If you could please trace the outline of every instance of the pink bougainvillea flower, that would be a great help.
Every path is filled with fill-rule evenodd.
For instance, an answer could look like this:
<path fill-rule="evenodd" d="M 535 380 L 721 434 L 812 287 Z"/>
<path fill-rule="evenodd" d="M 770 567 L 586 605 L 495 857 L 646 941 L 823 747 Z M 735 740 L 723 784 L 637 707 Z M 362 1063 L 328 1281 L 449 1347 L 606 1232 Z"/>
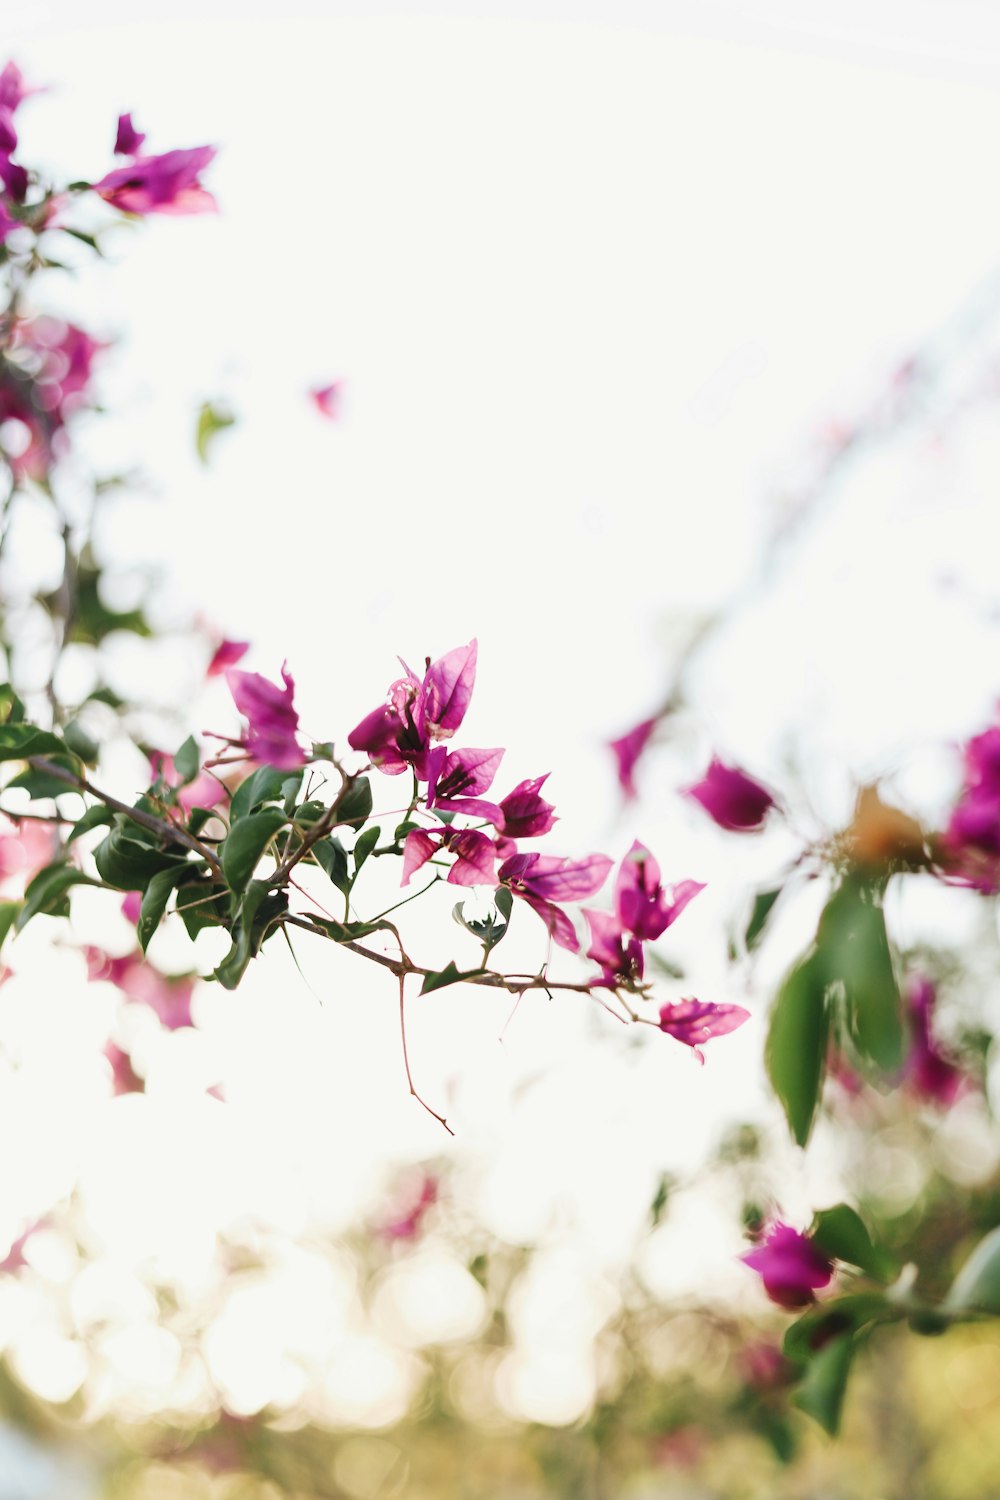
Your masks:
<path fill-rule="evenodd" d="M 133 925 L 137 925 L 141 913 L 142 891 L 130 891 L 125 896 L 121 904 L 122 915 Z"/>
<path fill-rule="evenodd" d="M 28 1264 L 24 1251 L 28 1241 L 46 1223 L 43 1218 L 32 1223 L 13 1240 L 7 1253 L 0 1262 L 0 1272 L 11 1274 L 21 1269 Z"/>
<path fill-rule="evenodd" d="M 395 775 L 418 763 L 434 742 L 450 738 L 461 724 L 467 710 L 475 680 L 477 643 L 474 639 L 468 646 L 456 648 L 432 663 L 428 660 L 424 678 L 420 679 L 403 663 L 406 676 L 391 683 L 386 702 L 367 715 L 347 737 L 351 747 L 368 755 L 372 763 L 387 774 Z"/>
<path fill-rule="evenodd" d="M 17 64 L 8 60 L 0 74 L 0 107 L 13 112 L 18 108 L 21 102 L 32 94 L 40 91 L 39 87 L 29 88 L 25 86 L 23 74 Z"/>
<path fill-rule="evenodd" d="M 611 742 L 609 747 L 616 757 L 618 778 L 622 789 L 628 799 L 634 799 L 637 794 L 634 782 L 634 773 L 638 760 L 649 741 L 659 719 L 654 717 L 643 721 L 623 736 Z"/>
<path fill-rule="evenodd" d="M 684 794 L 697 801 L 719 826 L 731 831 L 756 831 L 761 827 L 769 810 L 777 804 L 768 789 L 738 768 L 728 767 L 714 757 L 704 777 L 700 782 L 684 789 Z"/>
<path fill-rule="evenodd" d="M 238 641 L 227 639 L 222 639 L 216 648 L 206 669 L 206 676 L 211 677 L 221 675 L 243 658 L 249 648 L 249 642 Z"/>
<path fill-rule="evenodd" d="M 418 771 L 421 780 L 427 780 L 426 804 L 429 809 L 484 818 L 497 826 L 504 816 L 499 806 L 482 799 L 480 795 L 490 788 L 504 753 L 503 748 L 458 750 L 450 753 L 440 744 L 426 754 Z"/>
<path fill-rule="evenodd" d="M 644 973 L 644 959 L 642 943 L 639 939 L 626 933 L 615 913 L 584 908 L 583 913 L 589 926 L 591 941 L 586 957 L 600 964 L 603 976 L 595 982 L 597 986 L 614 989 L 623 984 L 630 988 L 642 981 Z"/>
<path fill-rule="evenodd" d="M 131 113 L 124 113 L 118 116 L 116 138 L 114 148 L 115 155 L 136 156 L 146 138 L 145 134 L 135 128 L 132 119 Z"/>
<path fill-rule="evenodd" d="M 310 399 L 318 412 L 328 420 L 335 421 L 339 418 L 342 382 L 335 381 L 325 386 L 310 389 L 309 394 Z"/>
<path fill-rule="evenodd" d="M 12 203 L 23 203 L 27 193 L 28 183 L 28 175 L 26 169 L 12 160 L 9 155 L 0 152 L 0 180 L 7 196 Z M 1 200 L 0 207 L 5 218 L 10 221 L 8 228 L 18 222 L 11 218 Z"/>
<path fill-rule="evenodd" d="M 305 757 L 296 740 L 298 715 L 293 706 L 294 681 L 287 669 L 287 661 L 282 667 L 283 690 L 259 674 L 227 669 L 225 677 L 238 710 L 248 721 L 248 730 L 243 742 L 248 752 L 254 759 L 279 769 L 296 770 L 304 764 Z"/>
<path fill-rule="evenodd" d="M 689 997 L 678 1002 L 665 1004 L 660 1008 L 658 1028 L 690 1048 L 700 1063 L 705 1061 L 699 1045 L 719 1036 L 725 1035 L 743 1025 L 750 1017 L 747 1010 L 737 1005 L 705 1003 Z"/>
<path fill-rule="evenodd" d="M 0 882 L 22 888 L 46 865 L 54 858 L 58 846 L 54 826 L 28 818 L 19 824 L 0 816 Z"/>
<path fill-rule="evenodd" d="M 196 148 L 175 150 L 156 156 L 137 156 L 128 164 L 113 170 L 92 186 L 94 191 L 108 203 L 124 212 L 140 215 L 155 213 L 184 215 L 217 210 L 216 202 L 199 180 L 199 175 L 210 163 L 216 154 L 215 147 L 204 146 Z"/>
<path fill-rule="evenodd" d="M 449 883 L 465 886 L 486 885 L 494 888 L 497 884 L 495 869 L 496 853 L 494 845 L 487 835 L 478 830 L 458 830 L 447 828 L 440 831 L 411 830 L 404 841 L 402 886 L 408 884 L 411 876 L 438 852 L 450 853 L 457 856 L 446 878 Z"/>
<path fill-rule="evenodd" d="M 970 1081 L 960 1068 L 943 1054 L 934 1039 L 932 1023 L 936 994 L 935 986 L 925 976 L 915 975 L 909 980 L 906 991 L 911 1028 L 910 1050 L 903 1067 L 902 1082 L 910 1093 L 927 1102 L 948 1107 L 966 1090 Z"/>
<path fill-rule="evenodd" d="M 762 1244 L 739 1258 L 762 1276 L 766 1293 L 773 1301 L 786 1308 L 796 1308 L 808 1305 L 815 1300 L 815 1291 L 828 1285 L 833 1275 L 833 1263 L 811 1239 L 783 1223 L 777 1222 L 770 1227 Z"/>
<path fill-rule="evenodd" d="M 532 907 L 544 922 L 554 942 L 572 952 L 579 951 L 579 941 L 571 920 L 554 902 L 567 900 L 578 901 L 596 893 L 604 883 L 613 861 L 598 853 L 578 860 L 529 853 L 513 855 L 504 862 L 498 872 L 499 882 Z"/>
<path fill-rule="evenodd" d="M 17 134 L 12 111 L 0 104 L 0 153 L 8 157 L 17 149 Z"/>
<path fill-rule="evenodd" d="M 673 923 L 693 898 L 704 888 L 704 884 L 693 880 L 686 880 L 673 887 L 668 896 L 660 882 L 660 868 L 654 857 L 638 840 L 622 861 L 615 889 L 615 909 L 623 927 L 642 940 L 655 940 Z"/>
<path fill-rule="evenodd" d="M 554 813 L 554 806 L 538 795 L 550 772 L 542 776 L 520 782 L 499 804 L 503 820 L 496 825 L 501 835 L 507 840 L 538 837 L 550 831 L 557 819 Z"/>

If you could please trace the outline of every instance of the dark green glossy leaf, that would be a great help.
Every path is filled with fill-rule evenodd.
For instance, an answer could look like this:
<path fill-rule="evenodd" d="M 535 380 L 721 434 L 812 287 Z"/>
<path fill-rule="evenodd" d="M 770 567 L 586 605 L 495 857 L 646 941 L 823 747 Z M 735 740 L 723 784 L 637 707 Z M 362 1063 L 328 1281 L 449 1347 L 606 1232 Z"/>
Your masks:
<path fill-rule="evenodd" d="M 424 978 L 420 991 L 421 995 L 476 977 L 484 972 L 481 968 L 468 971 L 459 971 L 453 960 L 441 971 L 427 974 Z"/>
<path fill-rule="evenodd" d="M 150 879 L 160 871 L 186 862 L 183 856 L 166 852 L 131 835 L 135 825 L 118 823 L 94 850 L 94 858 L 99 873 L 105 882 L 121 890 L 144 890 Z"/>
<path fill-rule="evenodd" d="M 267 766 L 260 766 L 242 783 L 233 794 L 230 805 L 230 822 L 233 824 L 252 813 L 262 804 L 279 800 L 283 795 L 283 789 L 288 772 Z"/>
<path fill-rule="evenodd" d="M 152 937 L 161 922 L 172 891 L 184 879 L 189 867 L 181 866 L 161 871 L 150 880 L 143 895 L 137 927 L 137 932 L 141 950 L 145 953 Z"/>
<path fill-rule="evenodd" d="M 238 914 L 232 930 L 233 944 L 228 955 L 216 968 L 213 976 L 226 988 L 232 990 L 238 986 L 251 959 L 258 950 L 266 929 L 266 913 L 274 898 L 265 882 L 251 881 L 242 900 Z"/>
<path fill-rule="evenodd" d="M 959 1271 L 945 1299 L 944 1307 L 951 1311 L 979 1311 L 1000 1315 L 1000 1226 L 990 1231 L 975 1247 Z"/>
<path fill-rule="evenodd" d="M 73 886 L 81 884 L 92 885 L 96 883 L 82 872 L 61 862 L 46 867 L 35 876 L 26 888 L 23 906 L 15 916 L 15 928 L 20 932 L 35 915 L 67 916 L 69 912 L 68 892 Z"/>
<path fill-rule="evenodd" d="M 219 888 L 206 878 L 199 878 L 179 887 L 175 904 L 177 913 L 181 916 L 189 936 L 193 938 L 206 927 L 226 925 L 229 915 L 229 901 L 227 895 L 219 892 Z"/>
<path fill-rule="evenodd" d="M 198 746 L 193 736 L 189 736 L 176 751 L 174 758 L 174 766 L 180 781 L 180 785 L 187 785 L 193 781 L 198 774 L 200 767 L 200 758 Z"/>
<path fill-rule="evenodd" d="M 481 919 L 470 920 L 465 915 L 464 902 L 457 903 L 453 909 L 453 919 L 483 944 L 487 953 L 493 949 L 504 937 L 508 929 L 513 897 L 510 892 L 503 888 L 495 893 L 495 903 L 498 909 L 497 915 L 492 913 Z M 504 903 L 506 911 L 503 919 L 499 920 L 500 902 L 496 898 L 502 895 L 508 898 Z"/>
<path fill-rule="evenodd" d="M 353 777 L 339 799 L 337 814 L 337 825 L 350 824 L 358 828 L 365 823 L 372 812 L 373 802 L 370 783 L 365 776 Z"/>
<path fill-rule="evenodd" d="M 791 1398 L 794 1404 L 813 1418 L 832 1436 L 836 1436 L 839 1428 L 849 1372 L 855 1349 L 854 1339 L 849 1333 L 829 1340 L 809 1362 L 802 1382 Z"/>
<path fill-rule="evenodd" d="M 21 724 L 25 717 L 25 709 L 22 701 L 9 683 L 2 683 L 0 687 L 0 725 L 14 725 Z"/>
<path fill-rule="evenodd" d="M 897 1262 L 886 1251 L 873 1245 L 867 1228 L 855 1210 L 846 1204 L 839 1204 L 829 1209 L 820 1211 L 815 1214 L 809 1235 L 827 1256 L 857 1267 L 878 1280 L 891 1280 L 898 1272 Z"/>
<path fill-rule="evenodd" d="M 0 762 L 23 759 L 34 756 L 61 755 L 65 756 L 67 747 L 58 736 L 29 724 L 17 723 L 5 723 L 0 728 Z"/>
<path fill-rule="evenodd" d="M 294 811 L 294 817 L 296 822 L 308 827 L 318 822 L 327 811 L 325 804 L 318 800 L 312 799 L 299 805 Z"/>
<path fill-rule="evenodd" d="M 107 826 L 113 823 L 116 816 L 112 809 L 103 804 L 96 804 L 88 809 L 75 824 L 67 839 L 68 843 L 97 827 Z"/>
<path fill-rule="evenodd" d="M 790 1359 L 800 1362 L 810 1361 L 831 1339 L 847 1334 L 852 1335 L 873 1324 L 898 1320 L 902 1315 L 900 1309 L 892 1304 L 882 1292 L 866 1291 L 846 1295 L 812 1305 L 786 1329 L 783 1341 L 783 1353 Z"/>
<path fill-rule="evenodd" d="M 365 829 L 356 839 L 353 851 L 355 870 L 355 879 L 380 838 L 381 830 L 376 824 Z"/>
<path fill-rule="evenodd" d="M 265 849 L 278 830 L 287 823 L 285 813 L 279 808 L 267 808 L 259 812 L 251 814 L 235 824 L 219 848 L 219 858 L 226 880 L 234 891 L 242 891 L 251 877 Z"/>
<path fill-rule="evenodd" d="M 32 799 L 48 799 L 68 794 L 83 795 L 80 791 L 67 782 L 64 776 L 54 774 L 47 766 L 58 768 L 74 778 L 79 775 L 79 763 L 67 755 L 52 755 L 47 757 L 43 765 L 37 768 L 30 766 L 13 777 L 7 785 L 11 788 L 26 790 Z"/>
<path fill-rule="evenodd" d="M 792 1136 L 803 1147 L 809 1138 L 823 1083 L 829 1032 L 829 1014 L 826 997 L 827 978 L 819 951 L 814 951 L 793 968 L 783 983 L 772 1011 L 765 1051 L 765 1061 L 769 1078 L 784 1109 Z"/>
<path fill-rule="evenodd" d="M 844 984 L 848 1024 L 858 1051 L 885 1072 L 896 1073 L 903 1061 L 905 1040 L 898 987 L 877 887 L 857 875 L 846 879 L 829 900 L 821 918 L 818 937 L 828 977 Z"/>
<path fill-rule="evenodd" d="M 348 863 L 346 851 L 335 836 L 317 842 L 312 849 L 312 853 L 319 864 L 335 886 L 346 895 L 351 890 L 351 881 L 348 871 Z"/>

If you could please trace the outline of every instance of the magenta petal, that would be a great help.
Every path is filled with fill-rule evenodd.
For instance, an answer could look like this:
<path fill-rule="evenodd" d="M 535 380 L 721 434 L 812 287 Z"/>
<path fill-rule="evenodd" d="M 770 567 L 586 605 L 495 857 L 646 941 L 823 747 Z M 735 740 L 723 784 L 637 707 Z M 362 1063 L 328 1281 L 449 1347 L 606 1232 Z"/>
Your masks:
<path fill-rule="evenodd" d="M 600 965 L 603 969 L 618 972 L 623 959 L 623 931 L 617 918 L 612 912 L 584 908 L 583 914 L 588 924 L 591 940 L 586 956 Z"/>
<path fill-rule="evenodd" d="M 604 883 L 613 863 L 611 859 L 598 853 L 576 861 L 553 856 L 529 855 L 534 864 L 520 877 L 531 892 L 545 900 L 579 900 L 595 894 Z"/>
<path fill-rule="evenodd" d="M 731 831 L 755 831 L 761 827 L 768 812 L 776 803 L 768 789 L 738 768 L 728 767 L 714 757 L 703 780 L 683 790 L 685 794 L 697 801 L 719 826 Z"/>
<path fill-rule="evenodd" d="M 446 836 L 447 849 L 458 857 L 447 878 L 450 883 L 466 886 L 483 885 L 494 887 L 498 884 L 495 871 L 496 854 L 495 847 L 487 835 L 477 830 L 465 830 Z"/>
<path fill-rule="evenodd" d="M 553 941 L 558 945 L 571 952 L 579 952 L 579 941 L 572 923 L 566 914 L 552 903 L 528 893 L 514 891 L 515 895 L 520 894 L 527 903 L 542 919 Z"/>
<path fill-rule="evenodd" d="M 643 721 L 625 735 L 611 742 L 609 747 L 616 757 L 619 782 L 627 798 L 632 799 L 637 795 L 634 783 L 634 771 L 639 758 L 650 739 L 658 721 L 656 717 Z"/>
<path fill-rule="evenodd" d="M 340 414 L 339 409 L 341 386 L 341 381 L 335 381 L 325 386 L 313 388 L 309 392 L 309 396 L 317 411 L 328 420 L 336 421 Z"/>
<path fill-rule="evenodd" d="M 808 1237 L 782 1223 L 776 1223 L 770 1229 L 763 1244 L 739 1258 L 762 1276 L 767 1295 L 779 1305 L 789 1308 L 805 1306 L 814 1301 L 814 1291 L 827 1285 L 833 1276 L 833 1264 Z"/>
<path fill-rule="evenodd" d="M 97 194 L 122 211 L 141 215 L 150 213 L 187 214 L 214 210 L 217 204 L 198 180 L 198 174 L 206 168 L 215 156 L 215 147 L 204 146 L 197 148 L 177 150 L 154 156 L 136 157 L 128 164 L 114 170 L 92 186 Z"/>
<path fill-rule="evenodd" d="M 503 819 L 502 832 L 509 839 L 538 837 L 549 831 L 557 820 L 554 814 L 554 805 L 545 801 L 538 793 L 548 777 L 547 773 L 540 777 L 522 781 L 500 803 Z"/>
<path fill-rule="evenodd" d="M 474 638 L 467 646 L 453 649 L 435 662 L 428 668 L 423 681 L 421 694 L 423 723 L 434 738 L 441 739 L 449 738 L 461 724 L 465 716 L 474 686 L 477 656 L 477 642 Z"/>
<path fill-rule="evenodd" d="M 437 852 L 439 845 L 430 835 L 421 830 L 412 830 L 406 837 L 404 844 L 403 874 L 400 885 L 406 886 L 413 874 L 419 869 Z"/>
<path fill-rule="evenodd" d="M 698 1045 L 735 1030 L 749 1019 L 749 1012 L 741 1006 L 726 1004 L 718 1005 L 693 999 L 683 999 L 675 1004 L 665 1003 L 660 1010 L 659 1028 L 697 1052 Z"/>
<path fill-rule="evenodd" d="M 244 642 L 227 639 L 223 639 L 217 647 L 206 669 L 206 677 L 221 675 L 236 664 L 246 653 L 249 648 L 249 642 Z"/>
<path fill-rule="evenodd" d="M 304 764 L 305 758 L 295 739 L 298 725 L 298 716 L 293 706 L 294 683 L 285 663 L 282 668 L 283 690 L 257 673 L 227 670 L 225 677 L 239 712 L 249 721 L 244 742 L 248 751 L 255 759 L 279 769 L 297 769 Z"/>
<path fill-rule="evenodd" d="M 134 156 L 138 153 L 146 137 L 144 133 L 137 131 L 132 122 L 131 113 L 125 113 L 118 116 L 116 139 L 113 152 L 118 155 Z"/>

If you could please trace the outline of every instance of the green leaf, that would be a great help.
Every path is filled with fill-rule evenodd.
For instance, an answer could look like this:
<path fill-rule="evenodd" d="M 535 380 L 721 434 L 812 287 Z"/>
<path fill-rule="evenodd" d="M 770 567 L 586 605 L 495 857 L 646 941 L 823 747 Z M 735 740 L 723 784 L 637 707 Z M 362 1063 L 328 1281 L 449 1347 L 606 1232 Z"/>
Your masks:
<path fill-rule="evenodd" d="M 213 810 L 195 805 L 190 808 L 187 821 L 187 829 L 193 836 L 197 836 L 211 819 L 219 815 Z"/>
<path fill-rule="evenodd" d="M 854 1335 L 869 1325 L 898 1320 L 902 1315 L 901 1310 L 890 1302 L 885 1294 L 873 1290 L 845 1295 L 811 1306 L 786 1329 L 783 1341 L 783 1352 L 790 1360 L 807 1363 L 833 1338 L 846 1334 Z"/>
<path fill-rule="evenodd" d="M 372 811 L 373 803 L 370 783 L 365 776 L 353 777 L 339 799 L 337 813 L 337 824 L 350 824 L 359 827 L 366 822 Z"/>
<path fill-rule="evenodd" d="M 308 826 L 318 822 L 327 810 L 325 804 L 318 800 L 311 799 L 294 808 L 294 817 L 296 822 Z"/>
<path fill-rule="evenodd" d="M 851 1363 L 855 1350 L 854 1338 L 848 1333 L 829 1340 L 811 1359 L 802 1382 L 791 1398 L 792 1403 L 811 1416 L 832 1436 L 837 1436 Z"/>
<path fill-rule="evenodd" d="M 493 895 L 494 904 L 509 925 L 513 906 L 513 894 L 507 887 L 499 887 Z"/>
<path fill-rule="evenodd" d="M 210 879 L 198 878 L 179 887 L 175 904 L 177 913 L 181 916 L 189 937 L 193 938 L 206 927 L 227 925 L 229 913 L 229 902 L 227 894 L 220 892 L 219 888 Z"/>
<path fill-rule="evenodd" d="M 25 709 L 22 701 L 9 683 L 2 683 L 0 687 L 0 725 L 12 725 L 21 724 L 25 717 Z"/>
<path fill-rule="evenodd" d="M 427 974 L 424 978 L 420 991 L 421 995 L 476 977 L 485 971 L 481 968 L 468 971 L 459 971 L 453 960 L 441 971 Z"/>
<path fill-rule="evenodd" d="M 68 783 L 64 777 L 53 774 L 46 766 L 58 767 L 75 777 L 79 774 L 79 764 L 67 755 L 50 755 L 42 767 L 28 767 L 10 780 L 6 785 L 12 789 L 24 789 L 33 800 L 52 798 L 68 794 L 82 795 L 82 791 Z"/>
<path fill-rule="evenodd" d="M 334 919 L 322 918 L 313 913 L 309 913 L 309 918 L 317 929 L 335 942 L 356 941 L 379 930 L 395 931 L 391 923 L 379 919 L 371 921 L 341 922 Z"/>
<path fill-rule="evenodd" d="M 230 822 L 233 824 L 252 813 L 262 804 L 279 800 L 283 795 L 283 788 L 288 772 L 267 766 L 260 766 L 237 788 L 232 797 L 230 805 Z"/>
<path fill-rule="evenodd" d="M 77 643 L 98 645 L 114 630 L 123 630 L 147 638 L 152 632 L 141 608 L 119 611 L 109 608 L 102 599 L 100 590 L 101 570 L 91 562 L 82 562 L 77 572 L 75 595 L 76 607 L 68 630 L 68 640 Z M 56 601 L 51 595 L 47 602 L 52 609 Z"/>
<path fill-rule="evenodd" d="M 35 915 L 68 916 L 69 912 L 68 890 L 78 884 L 92 885 L 96 883 L 79 870 L 62 862 L 46 866 L 35 876 L 26 888 L 23 906 L 15 917 L 15 929 L 20 932 Z"/>
<path fill-rule="evenodd" d="M 748 953 L 754 949 L 762 937 L 774 906 L 783 889 L 779 887 L 758 892 L 755 898 L 750 918 L 744 934 L 744 943 Z"/>
<path fill-rule="evenodd" d="M 381 830 L 376 824 L 365 829 L 358 837 L 355 842 L 353 852 L 356 879 L 362 867 L 377 844 L 381 834 Z"/>
<path fill-rule="evenodd" d="M 22 903 L 18 901 L 2 901 L 0 905 L 0 946 L 3 943 L 20 912 Z"/>
<path fill-rule="evenodd" d="M 855 1210 L 846 1204 L 839 1204 L 831 1208 L 815 1213 L 809 1235 L 827 1256 L 854 1265 L 877 1280 L 891 1280 L 897 1273 L 898 1267 L 893 1257 L 873 1244 L 867 1228 Z"/>
<path fill-rule="evenodd" d="M 186 863 L 185 857 L 167 852 L 125 832 L 136 825 L 118 823 L 94 851 L 94 859 L 101 878 L 108 884 L 122 890 L 144 890 L 150 879 L 162 870 Z"/>
<path fill-rule="evenodd" d="M 222 406 L 206 400 L 199 409 L 196 432 L 196 449 L 200 461 L 207 465 L 211 446 L 219 433 L 235 425 L 236 419 L 232 411 Z"/>
<path fill-rule="evenodd" d="M 858 1051 L 887 1073 L 896 1073 L 903 1061 L 905 1040 L 898 986 L 891 957 L 877 885 L 856 875 L 847 878 L 829 900 L 820 920 L 818 936 L 829 981 L 839 980 L 844 986 L 848 1023 Z"/>
<path fill-rule="evenodd" d="M 0 727 L 0 762 L 24 759 L 35 756 L 65 756 L 67 748 L 65 744 L 58 736 L 29 724 L 8 722 Z"/>
<path fill-rule="evenodd" d="M 161 871 L 150 880 L 143 895 L 137 927 L 137 932 L 141 950 L 145 953 L 151 939 L 164 915 L 171 892 L 185 877 L 189 866 L 181 866 Z"/>
<path fill-rule="evenodd" d="M 959 1271 L 944 1301 L 944 1307 L 953 1312 L 978 1311 L 1000 1315 L 1000 1225 L 990 1231 L 976 1246 Z"/>
<path fill-rule="evenodd" d="M 316 860 L 335 886 L 345 895 L 350 892 L 352 882 L 348 873 L 348 864 L 346 851 L 334 835 L 326 839 L 318 841 L 312 848 L 312 853 Z"/>
<path fill-rule="evenodd" d="M 103 804 L 97 804 L 87 809 L 75 825 L 67 837 L 67 843 L 71 843 L 76 839 L 96 827 L 107 826 L 113 823 L 116 816 L 112 809 Z"/>
<path fill-rule="evenodd" d="M 829 1029 L 829 1012 L 826 999 L 827 978 L 820 953 L 815 950 L 794 967 L 783 982 L 772 1012 L 765 1050 L 765 1064 L 773 1087 L 784 1109 L 792 1135 L 800 1146 L 805 1146 L 810 1134 L 824 1078 Z"/>
<path fill-rule="evenodd" d="M 178 749 L 174 756 L 174 767 L 180 779 L 180 785 L 187 785 L 193 781 L 198 774 L 200 767 L 200 757 L 197 744 L 193 736 L 189 736 Z"/>
<path fill-rule="evenodd" d="M 213 976 L 227 989 L 234 990 L 240 982 L 251 959 L 258 950 L 266 932 L 268 908 L 273 908 L 274 896 L 265 882 L 251 881 L 242 900 L 232 932 L 234 941 L 228 955 L 216 968 Z M 278 915 L 280 908 L 276 908 L 273 915 Z"/>
<path fill-rule="evenodd" d="M 251 877 L 265 849 L 278 830 L 288 822 L 283 811 L 277 808 L 268 808 L 240 819 L 219 847 L 219 858 L 227 882 L 234 891 L 242 891 Z"/>
<path fill-rule="evenodd" d="M 457 903 L 453 909 L 453 919 L 462 926 L 484 945 L 487 954 L 504 938 L 508 928 L 513 897 L 505 887 L 495 892 L 494 903 L 500 911 L 500 895 L 508 898 L 503 904 L 506 909 L 503 920 L 497 921 L 496 916 L 490 914 L 480 920 L 469 920 L 464 913 L 464 902 Z"/>

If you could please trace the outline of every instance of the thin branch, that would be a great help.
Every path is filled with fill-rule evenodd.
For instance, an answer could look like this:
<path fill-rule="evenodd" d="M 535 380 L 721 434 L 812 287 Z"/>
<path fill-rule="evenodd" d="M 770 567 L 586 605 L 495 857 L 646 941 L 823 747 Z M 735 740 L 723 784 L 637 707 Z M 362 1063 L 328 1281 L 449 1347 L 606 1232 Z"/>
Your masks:
<path fill-rule="evenodd" d="M 420 1095 L 414 1085 L 409 1063 L 405 1019 L 405 974 L 400 974 L 398 978 L 399 990 L 399 1009 L 402 1047 L 405 1070 L 410 1094 L 430 1115 L 442 1125 L 449 1135 L 454 1136 L 454 1132 L 448 1124 L 444 1116 L 437 1113 Z"/>

